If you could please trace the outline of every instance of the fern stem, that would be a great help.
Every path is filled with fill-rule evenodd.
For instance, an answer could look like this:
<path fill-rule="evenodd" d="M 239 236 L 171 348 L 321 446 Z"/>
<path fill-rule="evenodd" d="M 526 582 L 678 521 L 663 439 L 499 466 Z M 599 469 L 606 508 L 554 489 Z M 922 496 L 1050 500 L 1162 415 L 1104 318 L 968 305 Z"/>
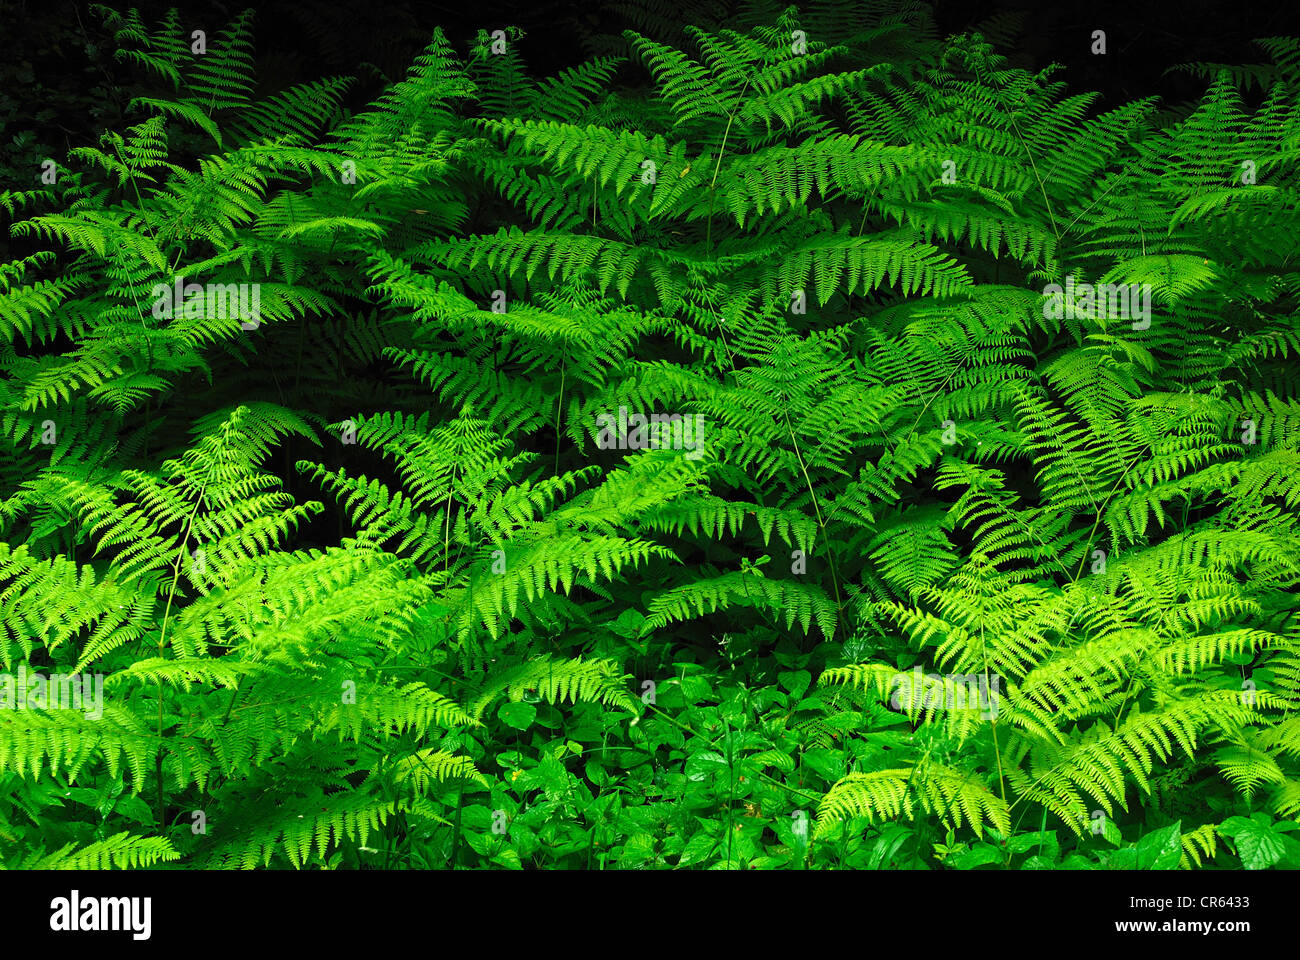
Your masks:
<path fill-rule="evenodd" d="M 152 227 L 144 217 L 144 205 L 134 174 L 131 178 L 131 184 L 136 196 L 137 204 L 142 215 L 141 223 L 147 229 L 155 247 L 159 247 L 157 234 Z M 149 329 L 146 323 L 138 301 L 132 293 L 132 299 L 137 311 L 142 327 L 145 332 L 145 342 L 147 353 L 147 367 L 152 370 L 153 362 L 152 340 L 149 335 Z M 124 167 L 128 166 L 123 159 L 118 143 L 114 140 L 114 151 L 119 161 Z M 182 251 L 178 249 L 176 259 L 173 263 L 172 269 L 173 273 L 178 262 Z"/>
<path fill-rule="evenodd" d="M 1084 567 L 1091 552 L 1094 537 L 1099 526 L 1104 512 L 1113 500 L 1119 487 L 1132 469 L 1141 459 L 1143 454 L 1153 445 L 1148 442 L 1115 482 L 1107 496 L 1098 510 L 1087 539 L 1079 567 L 1071 582 L 1077 582 L 1082 576 Z"/>
<path fill-rule="evenodd" d="M 710 204 L 706 227 L 706 255 L 711 255 L 713 250 L 711 236 L 711 231 L 716 195 L 715 188 L 730 131 L 734 121 L 735 110 L 728 111 L 728 120 L 719 149 L 719 153 L 709 187 L 710 199 Z M 742 102 L 745 94 L 753 79 L 751 75 L 747 80 L 740 93 L 739 97 Z"/>
<path fill-rule="evenodd" d="M 453 870 L 457 869 L 457 863 L 459 852 L 463 804 L 463 786 L 457 790 L 457 801 L 453 829 L 452 847 L 449 860 L 449 869 Z"/>
<path fill-rule="evenodd" d="M 197 513 L 201 507 L 210 474 L 205 477 L 200 488 L 196 504 L 187 521 L 179 551 L 173 566 L 173 573 L 158 642 L 159 659 L 165 659 L 165 640 L 170 614 L 179 578 L 181 565 Z M 163 772 L 164 736 L 163 732 L 164 710 L 163 682 L 161 678 L 157 682 L 158 701 L 157 716 L 157 733 L 159 742 L 155 765 L 157 784 L 156 808 L 159 827 L 162 830 L 165 810 L 165 799 L 163 781 Z"/>
<path fill-rule="evenodd" d="M 449 543 L 451 508 L 454 493 L 455 477 L 455 468 L 453 465 L 452 474 L 449 483 L 449 492 L 445 505 L 446 515 L 444 539 L 444 574 L 449 573 L 450 558 Z"/>
<path fill-rule="evenodd" d="M 1060 240 L 1060 235 L 1046 190 L 1044 181 L 1038 171 L 1033 155 L 1023 137 L 1015 120 L 1013 111 L 1007 106 L 1001 85 L 997 81 L 992 70 L 989 77 L 998 91 L 1000 100 L 1009 120 L 1015 135 L 1030 162 L 1031 168 L 1041 193 L 1053 232 L 1059 244 Z"/>
<path fill-rule="evenodd" d="M 560 440 L 560 424 L 567 367 L 565 356 L 562 352 L 561 382 L 559 396 L 557 403 L 555 427 L 555 446 L 553 476 L 558 476 L 558 463 Z"/>
<path fill-rule="evenodd" d="M 998 734 L 996 713 L 990 719 L 991 730 L 998 772 L 999 792 L 1004 808 L 1008 810 L 1003 765 Z M 984 684 L 986 693 L 992 690 L 991 678 L 984 627 L 981 624 L 980 635 L 980 640 L 984 671 Z M 1011 853 L 1008 848 L 1006 865 L 1010 865 Z"/>
<path fill-rule="evenodd" d="M 726 864 L 728 869 L 732 869 L 732 850 L 733 834 L 735 770 L 734 761 L 734 741 L 730 734 L 729 725 L 724 715 L 722 720 L 729 778 L 727 804 L 726 849 Z"/>
<path fill-rule="evenodd" d="M 832 548 L 826 534 L 825 523 L 820 510 L 815 492 L 787 413 L 782 412 L 803 476 L 808 487 L 816 515 L 822 543 L 826 552 L 832 578 L 832 583 L 836 599 L 837 614 L 835 627 L 836 633 L 843 616 L 843 603 L 840 592 L 836 565 Z"/>
<path fill-rule="evenodd" d="M 223 728 L 228 721 L 235 704 L 239 698 L 241 691 L 241 687 L 236 687 L 232 694 L 222 718 Z"/>

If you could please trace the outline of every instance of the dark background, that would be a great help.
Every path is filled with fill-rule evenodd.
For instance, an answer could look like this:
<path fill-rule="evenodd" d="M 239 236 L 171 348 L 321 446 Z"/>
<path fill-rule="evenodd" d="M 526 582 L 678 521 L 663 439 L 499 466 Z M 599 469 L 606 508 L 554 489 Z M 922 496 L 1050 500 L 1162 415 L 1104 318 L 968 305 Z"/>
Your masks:
<path fill-rule="evenodd" d="M 355 78 L 345 101 L 352 110 L 367 107 L 390 82 L 401 79 L 439 26 L 457 50 L 464 55 L 479 33 L 516 25 L 526 31 L 523 40 L 512 42 L 534 77 L 543 77 L 594 56 L 593 37 L 618 35 L 648 9 L 672 30 L 689 23 L 711 28 L 731 25 L 739 0 L 467 0 L 427 3 L 414 0 L 110 0 L 109 8 L 139 10 L 148 29 L 156 29 L 169 9 L 179 9 L 184 36 L 201 27 L 211 42 L 242 10 L 253 7 L 257 94 L 266 97 L 296 83 L 343 75 Z M 1154 4 L 1131 0 L 1067 0 L 1045 4 L 1024 0 L 842 0 L 847 9 L 928 7 L 940 36 L 982 29 L 1015 66 L 1037 71 L 1055 62 L 1071 93 L 1098 91 L 1097 112 L 1143 97 L 1158 96 L 1167 110 L 1198 101 L 1209 80 L 1173 66 L 1194 62 L 1250 64 L 1269 60 L 1253 40 L 1273 36 L 1300 36 L 1300 0 L 1253 2 L 1239 0 Z M 0 192 L 38 189 L 43 161 L 64 163 L 70 148 L 96 145 L 103 130 L 123 130 L 146 115 L 127 106 L 133 96 L 159 93 L 156 80 L 142 88 L 143 70 L 114 58 L 114 42 L 90 0 L 0 0 Z M 0 223 L 0 259 L 32 252 Z M 1092 32 L 1106 31 L 1107 55 L 1092 55 Z M 836 0 L 802 0 L 801 8 L 837 6 Z M 787 0 L 761 0 L 776 12 Z M 642 67 L 626 64 L 625 75 Z"/>
<path fill-rule="evenodd" d="M 260 81 L 273 91 L 295 81 L 344 74 L 360 78 L 354 93 L 363 102 L 388 79 L 398 79 L 438 25 L 462 51 L 478 30 L 518 25 L 528 33 L 518 48 L 538 76 L 584 60 L 583 28 L 615 32 L 630 24 L 613 0 L 479 0 L 427 3 L 404 0 L 196 0 L 180 3 L 143 0 L 135 3 L 109 3 L 114 8 L 136 7 L 151 26 L 170 8 L 178 8 L 188 29 L 203 27 L 211 37 L 245 7 L 254 7 Z M 1015 49 L 1002 50 L 1021 66 L 1040 68 L 1054 62 L 1064 65 L 1071 90 L 1097 90 L 1109 104 L 1158 93 L 1169 104 L 1196 97 L 1205 83 L 1185 73 L 1167 73 L 1169 66 L 1190 61 L 1249 63 L 1264 59 L 1250 41 L 1258 37 L 1300 34 L 1300 5 L 1291 0 L 1264 3 L 1235 0 L 1156 4 L 1118 0 L 1070 0 L 1048 3 L 1020 0 L 936 0 L 930 5 L 941 34 L 968 31 L 997 16 L 1007 23 L 1018 14 L 1023 25 Z M 115 70 L 100 23 L 85 0 L 0 0 L 0 166 L 33 139 L 53 148 L 65 140 L 74 146 L 102 129 L 105 113 L 93 96 Z M 727 0 L 647 0 L 661 10 L 680 11 L 680 23 L 700 23 L 699 8 L 716 8 Z M 1091 32 L 1098 28 L 1107 31 L 1107 56 L 1091 55 Z"/>
<path fill-rule="evenodd" d="M 534 77 L 545 76 L 594 56 L 591 37 L 637 26 L 638 11 L 651 10 L 669 25 L 728 26 L 739 0 L 470 0 L 451 3 L 402 0 L 139 0 L 133 4 L 114 1 L 105 5 L 117 10 L 137 8 L 151 31 L 173 7 L 179 10 L 184 36 L 201 27 L 211 42 L 244 8 L 253 7 L 257 95 L 269 96 L 295 83 L 342 75 L 356 78 L 345 101 L 352 110 L 366 107 L 389 83 L 401 79 L 438 26 L 463 55 L 479 32 L 517 25 L 526 35 L 514 44 Z M 1259 63 L 1268 59 L 1252 40 L 1272 36 L 1300 36 L 1300 1 L 1246 2 L 1239 0 L 1162 4 L 1117 0 L 1067 0 L 1046 4 L 1020 0 L 842 0 L 848 8 L 929 7 L 940 36 L 983 29 L 1013 65 L 1033 70 L 1060 63 L 1070 93 L 1097 91 L 1101 96 L 1092 109 L 1101 111 L 1141 97 L 1157 95 L 1166 109 L 1199 99 L 1209 81 L 1173 66 L 1190 62 Z M 96 145 L 103 130 L 123 130 L 146 115 L 127 108 L 132 96 L 158 93 L 156 86 L 138 87 L 144 71 L 113 58 L 114 42 L 89 0 L 0 0 L 0 191 L 37 189 L 44 160 L 63 164 L 70 148 Z M 31 252 L 0 224 L 0 258 Z M 1093 30 L 1106 31 L 1107 55 L 1091 54 Z M 802 6 L 836 6 L 836 0 L 803 0 Z M 786 0 L 765 0 L 777 12 Z"/>

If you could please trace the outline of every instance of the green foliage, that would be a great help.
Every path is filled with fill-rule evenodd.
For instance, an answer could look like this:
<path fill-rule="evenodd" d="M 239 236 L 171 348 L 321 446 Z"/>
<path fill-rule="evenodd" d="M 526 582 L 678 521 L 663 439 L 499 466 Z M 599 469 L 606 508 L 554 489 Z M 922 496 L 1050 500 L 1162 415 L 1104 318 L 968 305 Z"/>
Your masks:
<path fill-rule="evenodd" d="M 49 700 L 0 711 L 0 864 L 10 867 L 1112 868 L 1295 866 L 1299 816 L 1300 536 L 1296 140 L 1300 126 L 1294 42 L 1264 41 L 1269 66 L 1189 65 L 1207 81 L 1201 100 L 1170 116 L 1145 99 L 1101 111 L 1047 71 L 1014 70 L 980 33 L 940 41 L 924 8 L 867 4 L 856 17 L 758 4 L 710 30 L 638 5 L 625 32 L 589 38 L 598 58 L 540 81 L 514 52 L 518 31 L 476 37 L 463 54 L 439 31 L 404 76 L 364 110 L 345 110 L 346 77 L 256 96 L 252 14 L 241 15 L 195 56 L 178 23 L 101 10 L 121 62 L 141 71 L 132 121 L 68 152 L 55 185 L 0 193 L 12 234 L 34 251 L 0 266 L 0 612 L 0 663 L 8 673 L 99 675 L 103 709 L 67 709 Z M 179 279 L 204 286 L 257 285 L 256 320 L 203 303 L 164 314 L 155 309 Z M 1129 315 L 1044 295 L 1082 283 L 1136 285 Z"/>

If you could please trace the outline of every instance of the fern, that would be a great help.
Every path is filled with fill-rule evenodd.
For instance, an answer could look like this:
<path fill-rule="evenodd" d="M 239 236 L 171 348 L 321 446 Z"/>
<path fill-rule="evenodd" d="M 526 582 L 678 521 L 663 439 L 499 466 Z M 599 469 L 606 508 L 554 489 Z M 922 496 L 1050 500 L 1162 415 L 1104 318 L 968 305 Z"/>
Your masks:
<path fill-rule="evenodd" d="M 364 102 L 364 84 L 338 76 L 271 91 L 254 72 L 253 14 L 238 15 L 196 54 L 179 20 L 96 9 L 120 69 L 135 76 L 123 121 L 65 153 L 55 183 L 0 194 L 19 253 L 0 269 L 0 665 L 10 673 L 99 675 L 103 711 L 36 706 L 0 716 L 0 824 L 5 866 L 26 869 L 620 866 L 879 866 L 886 849 L 913 864 L 1124 865 L 1128 840 L 1177 820 L 1183 867 L 1235 865 L 1234 814 L 1300 819 L 1297 429 L 1296 141 L 1300 112 L 1295 40 L 1261 40 L 1267 65 L 1187 64 L 1204 93 L 1170 112 L 1150 97 L 1103 107 L 1056 72 L 1012 65 L 1015 16 L 942 40 L 927 7 L 914 3 L 692 4 L 693 16 L 645 0 L 574 27 L 593 57 L 547 78 L 530 73 L 518 27 L 461 39 L 436 30 L 405 74 Z M 156 311 L 178 282 L 258 291 L 256 323 L 198 301 Z M 1111 283 L 1141 292 L 1122 301 L 1064 293 Z M 817 808 L 810 836 L 789 826 Z M 1101 815 L 1104 846 L 1083 829 Z"/>

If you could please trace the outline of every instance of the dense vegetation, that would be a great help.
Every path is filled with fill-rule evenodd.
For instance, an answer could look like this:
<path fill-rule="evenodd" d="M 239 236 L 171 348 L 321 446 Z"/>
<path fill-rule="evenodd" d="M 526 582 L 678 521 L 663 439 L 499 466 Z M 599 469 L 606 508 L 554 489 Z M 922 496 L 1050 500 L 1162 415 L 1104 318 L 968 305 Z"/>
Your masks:
<path fill-rule="evenodd" d="M 263 95 L 252 70 L 252 14 L 200 39 L 180 19 L 98 10 L 135 82 L 121 126 L 23 174 L 31 186 L 0 193 L 17 254 L 0 268 L 0 420 L 9 449 L 0 466 L 0 661 L 7 676 L 102 674 L 102 711 L 32 701 L 0 712 L 0 858 L 6 867 L 615 868 L 1300 867 L 1300 623 L 1295 600 L 1300 574 L 1300 278 L 1300 41 L 1263 38 L 1259 65 L 1186 64 L 1205 94 L 1181 107 L 1146 98 L 1104 109 L 1048 69 L 1027 73 L 998 54 L 1008 23 L 948 39 L 912 4 L 750 5 L 723 23 L 687 27 L 644 12 L 622 33 L 591 33 L 584 65 L 536 79 L 517 54 L 518 30 L 432 40 L 407 75 L 362 110 L 348 107 L 349 79 L 330 77 Z M 1071 298 L 1087 284 L 1123 285 L 1125 301 Z M 256 291 L 237 311 L 210 285 Z"/>

